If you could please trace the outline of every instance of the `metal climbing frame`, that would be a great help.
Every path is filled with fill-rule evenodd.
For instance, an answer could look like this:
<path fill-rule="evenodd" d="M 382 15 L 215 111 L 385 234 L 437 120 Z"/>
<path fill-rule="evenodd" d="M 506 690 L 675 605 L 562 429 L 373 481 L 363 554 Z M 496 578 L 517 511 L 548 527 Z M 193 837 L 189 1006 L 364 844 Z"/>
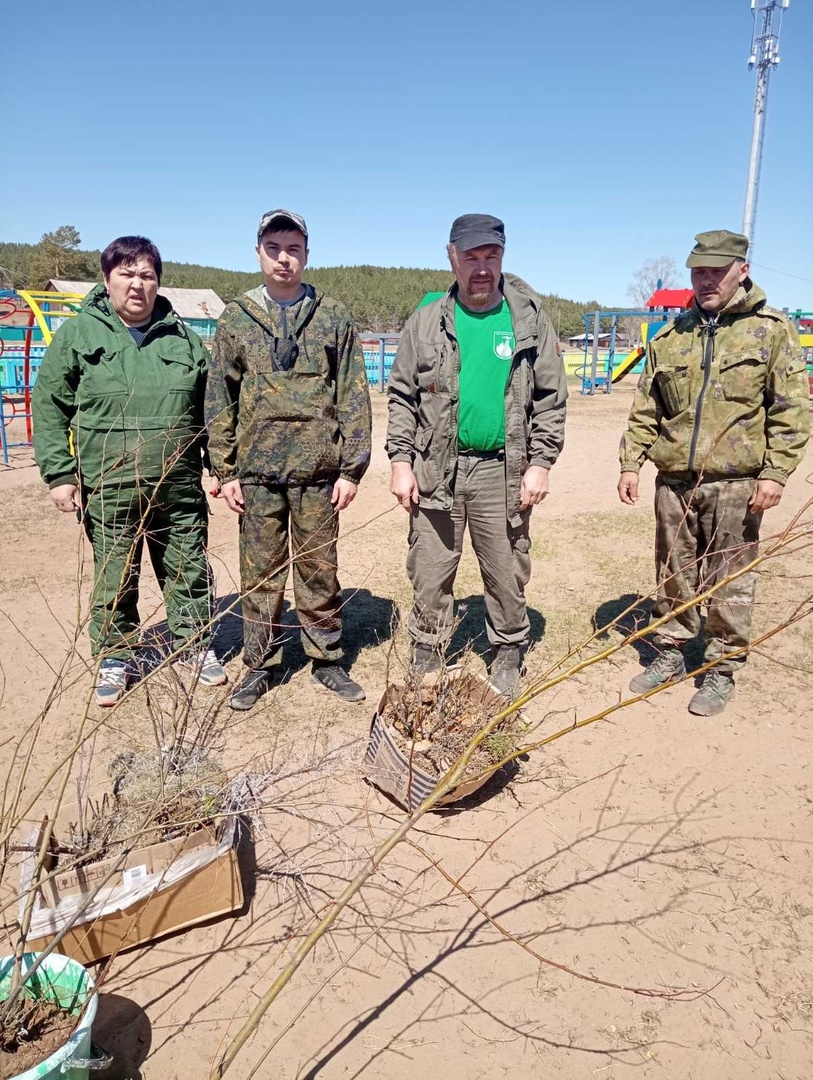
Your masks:
<path fill-rule="evenodd" d="M 7 292 L 0 295 L 0 453 L 4 465 L 9 463 L 9 450 L 15 447 L 31 445 L 33 435 L 31 411 L 31 395 L 43 348 L 49 345 L 58 326 L 78 313 L 83 294 L 42 291 L 21 290 L 17 293 Z M 27 317 L 20 343 L 11 343 L 8 330 L 4 338 L 3 327 L 15 312 L 27 311 Z M 11 442 L 7 429 L 15 419 L 25 422 L 25 439 Z M 23 301 L 27 308 L 20 307 L 18 299 Z"/>
<path fill-rule="evenodd" d="M 644 349 L 637 347 L 617 363 L 615 359 L 616 341 L 619 320 L 623 318 L 640 318 L 647 327 L 647 333 L 649 337 L 675 315 L 675 311 L 664 309 L 639 309 L 599 310 L 582 315 L 585 327 L 584 344 L 584 364 L 578 373 L 582 380 L 581 394 L 593 396 L 598 390 L 607 394 L 611 392 L 613 382 L 622 376 L 644 356 Z M 609 336 L 607 357 L 599 357 L 599 338 Z"/>

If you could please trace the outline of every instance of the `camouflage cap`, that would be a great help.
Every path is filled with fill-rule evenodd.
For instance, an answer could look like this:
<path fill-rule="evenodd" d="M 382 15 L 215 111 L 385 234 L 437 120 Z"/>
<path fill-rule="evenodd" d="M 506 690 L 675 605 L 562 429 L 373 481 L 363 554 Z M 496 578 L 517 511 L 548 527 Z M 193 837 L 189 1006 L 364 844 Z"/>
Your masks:
<path fill-rule="evenodd" d="M 686 266 L 690 268 L 699 267 L 724 267 L 736 259 L 746 261 L 749 243 L 747 236 L 724 230 L 714 230 L 697 234 L 695 245 L 686 261 Z"/>
<path fill-rule="evenodd" d="M 497 218 L 490 215 L 480 214 L 467 214 L 459 217 L 453 222 L 450 233 L 450 242 L 460 251 L 467 251 L 477 247 L 495 244 L 503 248 L 505 247 L 505 230 L 503 222 Z"/>
<path fill-rule="evenodd" d="M 300 215 L 285 209 L 277 209 L 265 213 L 262 217 L 258 227 L 257 240 L 259 245 L 263 234 L 274 224 L 280 229 L 291 227 L 301 232 L 307 242 L 308 232 L 304 218 Z"/>

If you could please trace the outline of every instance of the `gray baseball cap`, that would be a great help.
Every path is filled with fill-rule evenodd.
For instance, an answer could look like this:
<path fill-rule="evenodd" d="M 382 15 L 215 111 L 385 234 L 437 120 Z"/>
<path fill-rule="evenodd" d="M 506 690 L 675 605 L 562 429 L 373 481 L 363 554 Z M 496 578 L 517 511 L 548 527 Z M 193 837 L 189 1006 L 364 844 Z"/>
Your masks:
<path fill-rule="evenodd" d="M 495 244 L 504 249 L 505 245 L 505 230 L 504 223 L 499 219 L 490 215 L 480 214 L 467 214 L 459 217 L 453 222 L 450 233 L 450 242 L 460 251 L 467 251 L 477 247 Z"/>
<path fill-rule="evenodd" d="M 696 234 L 696 243 L 685 263 L 688 268 L 703 267 L 722 267 L 728 265 L 735 260 L 747 260 L 749 242 L 747 236 L 724 230 L 714 230 Z"/>
<path fill-rule="evenodd" d="M 281 230 L 291 226 L 302 233 L 307 241 L 308 237 L 308 231 L 304 218 L 300 215 L 285 209 L 277 209 L 265 213 L 260 220 L 257 236 L 258 245 L 261 240 L 263 234 L 275 225 Z"/>

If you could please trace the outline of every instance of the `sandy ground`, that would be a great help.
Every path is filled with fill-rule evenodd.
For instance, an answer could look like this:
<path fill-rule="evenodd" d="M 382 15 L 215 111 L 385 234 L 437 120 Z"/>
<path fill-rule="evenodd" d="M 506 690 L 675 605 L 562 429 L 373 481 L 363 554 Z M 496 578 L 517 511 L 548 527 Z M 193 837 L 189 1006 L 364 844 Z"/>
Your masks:
<path fill-rule="evenodd" d="M 759 648 L 739 681 L 736 699 L 721 717 L 703 720 L 686 712 L 692 681 L 624 709 L 531 755 L 509 782 L 500 777 L 464 808 L 429 816 L 388 859 L 279 998 L 228 1074 L 237 1078 L 409 1078 L 440 1075 L 450 1080 L 511 1077 L 808 1080 L 813 1070 L 813 919 L 809 766 L 813 632 L 804 620 Z M 410 599 L 403 574 L 407 518 L 391 499 L 383 447 L 384 402 L 375 394 L 375 457 L 359 497 L 345 516 L 340 552 L 350 661 L 369 698 L 365 705 L 341 705 L 312 685 L 295 633 L 285 654 L 290 677 L 245 717 L 220 708 L 219 752 L 229 768 L 263 767 L 277 776 L 253 840 L 241 851 L 250 898 L 241 913 L 117 956 L 103 985 L 96 1038 L 117 1056 L 110 1080 L 203 1078 L 314 921 L 402 817 L 396 807 L 362 780 L 359 769 L 372 709 L 393 663 L 393 613 Z M 571 398 L 567 448 L 553 475 L 552 494 L 533 519 L 534 575 L 528 591 L 535 645 L 527 663 L 531 676 L 552 668 L 589 636 L 652 587 L 651 469 L 637 508 L 621 507 L 615 494 L 617 441 L 631 400 L 631 386 L 607 396 Z M 0 756 L 7 763 L 20 732 L 45 707 L 77 625 L 77 577 L 89 580 L 77 523 L 53 511 L 26 450 L 15 450 L 11 469 L 0 471 L 0 660 L 3 680 Z M 639 653 L 625 647 L 618 656 L 574 675 L 527 706 L 528 720 L 550 733 L 622 700 L 630 677 L 640 669 Z M 39 778 L 66 748 L 92 679 L 88 668 L 74 656 L 48 706 L 47 737 L 40 740 L 31 779 Z M 770 563 L 761 577 L 755 629 L 764 633 L 810 592 L 809 563 L 802 549 Z M 108 715 L 84 761 L 99 776 L 114 753 L 153 739 L 145 690 Z M 211 544 L 220 595 L 228 603 L 237 589 L 236 523 L 224 504 L 212 501 Z M 455 644 L 474 639 L 474 664 L 482 664 L 482 609 L 476 564 L 468 551 L 458 578 L 462 620 Z M 810 496 L 811 452 L 762 534 L 780 530 Z M 240 677 L 239 620 L 229 615 L 217 640 L 232 679 Z M 154 623 L 162 618 L 156 586 L 145 574 L 144 613 Z M 225 692 L 197 689 L 199 709 L 222 706 Z M 599 646 L 623 640 L 612 630 Z M 688 990 L 679 1001 L 662 992 Z"/>

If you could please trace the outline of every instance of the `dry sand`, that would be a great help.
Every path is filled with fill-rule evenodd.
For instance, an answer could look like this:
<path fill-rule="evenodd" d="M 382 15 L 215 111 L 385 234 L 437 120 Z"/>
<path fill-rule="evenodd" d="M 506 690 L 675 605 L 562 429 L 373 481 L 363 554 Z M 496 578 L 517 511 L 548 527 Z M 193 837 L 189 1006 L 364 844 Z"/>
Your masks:
<path fill-rule="evenodd" d="M 736 698 L 722 716 L 706 720 L 688 714 L 689 681 L 533 754 L 509 783 L 493 783 L 469 806 L 422 819 L 411 844 L 398 847 L 282 994 L 228 1075 L 273 1078 L 513 1078 L 706 1080 L 808 1080 L 813 1070 L 813 916 L 811 859 L 813 798 L 809 783 L 813 626 L 803 622 L 760 648 L 739 680 Z M 242 913 L 117 956 L 104 984 L 94 1037 L 117 1055 L 109 1080 L 203 1078 L 300 939 L 402 815 L 358 771 L 372 709 L 383 689 L 394 609 L 410 599 L 404 575 L 406 517 L 389 495 L 382 398 L 375 393 L 375 458 L 358 498 L 345 515 L 340 554 L 352 672 L 367 689 L 367 703 L 343 706 L 312 685 L 296 635 L 285 652 L 291 677 L 245 717 L 223 708 L 222 758 L 230 769 L 263 759 L 281 774 L 261 827 L 242 852 L 252 896 Z M 640 505 L 622 508 L 615 493 L 617 441 L 631 401 L 631 386 L 607 396 L 571 398 L 567 449 L 552 475 L 552 493 L 533 518 L 534 572 L 528 595 L 536 644 L 527 664 L 532 675 L 545 669 L 652 586 L 652 469 L 646 471 Z M 12 469 L 0 471 L 0 656 L 3 684 L 0 754 L 6 763 L 20 731 L 42 709 L 76 625 L 77 554 L 86 550 L 74 520 L 54 512 L 27 450 L 16 450 Z M 529 705 L 527 715 L 547 733 L 621 699 L 640 664 L 638 653 L 625 648 L 614 662 L 589 669 Z M 810 591 L 809 562 L 803 552 L 772 564 L 761 576 L 755 627 L 764 631 Z M 142 689 L 109 715 L 86 758 L 91 774 L 125 747 L 148 745 L 152 738 Z M 65 748 L 91 682 L 90 671 L 75 659 L 48 716 L 48 738 L 34 767 L 40 776 Z M 234 596 L 238 572 L 236 522 L 222 501 L 212 501 L 211 544 L 221 598 Z M 456 645 L 473 637 L 475 652 L 483 654 L 480 582 L 471 550 L 465 552 L 456 593 L 465 606 Z M 811 452 L 776 510 L 767 515 L 763 535 L 780 529 L 810 496 Z M 239 621 L 229 615 L 220 635 L 232 681 L 240 676 Z M 694 990 L 687 1002 L 615 989 L 562 972 L 555 964 L 626 988 Z M 146 573 L 143 611 L 160 622 L 159 594 Z M 223 699 L 228 691 L 197 689 L 200 708 Z M 528 949 L 502 936 L 483 911 Z M 458 879 L 479 907 L 449 884 Z"/>

